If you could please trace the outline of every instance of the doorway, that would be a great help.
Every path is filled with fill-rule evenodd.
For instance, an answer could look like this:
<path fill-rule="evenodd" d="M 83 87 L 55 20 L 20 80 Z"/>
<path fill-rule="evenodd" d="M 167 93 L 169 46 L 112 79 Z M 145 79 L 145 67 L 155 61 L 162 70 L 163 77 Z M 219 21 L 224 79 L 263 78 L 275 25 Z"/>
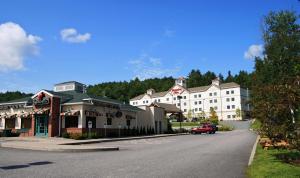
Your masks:
<path fill-rule="evenodd" d="M 36 115 L 35 118 L 35 136 L 48 136 L 48 116 L 46 115 Z"/>

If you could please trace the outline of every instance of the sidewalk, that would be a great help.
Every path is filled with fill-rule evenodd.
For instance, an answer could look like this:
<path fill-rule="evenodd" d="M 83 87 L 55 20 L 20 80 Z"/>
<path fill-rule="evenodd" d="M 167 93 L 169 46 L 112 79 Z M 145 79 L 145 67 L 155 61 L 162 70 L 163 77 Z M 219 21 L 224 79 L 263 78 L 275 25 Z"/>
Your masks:
<path fill-rule="evenodd" d="M 80 152 L 101 151 L 115 151 L 119 150 L 119 147 L 101 147 L 97 146 L 77 145 L 63 145 L 72 141 L 74 141 L 69 139 L 51 137 L 51 138 L 28 137 L 1 137 L 0 140 L 0 147 L 7 148 L 23 149 L 28 150 L 48 151 L 61 152 Z"/>
<path fill-rule="evenodd" d="M 89 140 L 79 140 L 67 139 L 59 137 L 49 137 L 45 138 L 39 137 L 0 137 L 0 147 L 9 148 L 23 149 L 32 150 L 46 151 L 69 152 L 77 152 L 100 151 L 114 151 L 119 150 L 119 147 L 104 147 L 92 145 L 87 145 L 89 144 L 105 142 L 110 142 L 121 141 L 141 139 L 148 139 L 153 138 L 166 137 L 182 135 L 187 135 L 185 134 L 162 134 L 158 135 L 145 136 L 135 137 L 112 138 L 91 139 Z"/>

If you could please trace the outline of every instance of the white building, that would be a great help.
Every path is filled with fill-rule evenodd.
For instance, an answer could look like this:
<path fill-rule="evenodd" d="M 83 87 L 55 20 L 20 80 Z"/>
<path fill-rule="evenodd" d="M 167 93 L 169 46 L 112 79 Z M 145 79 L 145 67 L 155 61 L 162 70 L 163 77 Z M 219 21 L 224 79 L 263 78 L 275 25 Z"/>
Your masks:
<path fill-rule="evenodd" d="M 245 113 L 249 113 L 250 109 L 249 102 L 249 90 L 241 88 L 239 84 L 233 82 L 229 83 L 220 83 L 220 80 L 218 79 L 213 80 L 211 85 L 191 88 L 187 88 L 185 79 L 183 77 L 175 80 L 175 85 L 167 91 L 161 92 L 156 92 L 152 89 L 147 90 L 147 93 L 138 96 L 130 100 L 130 104 L 134 106 L 138 106 L 149 105 L 154 102 L 171 104 L 175 104 L 179 108 L 180 108 L 185 116 L 191 115 L 193 117 L 209 117 L 211 108 L 215 110 L 218 116 L 219 120 L 240 120 L 246 117 Z"/>

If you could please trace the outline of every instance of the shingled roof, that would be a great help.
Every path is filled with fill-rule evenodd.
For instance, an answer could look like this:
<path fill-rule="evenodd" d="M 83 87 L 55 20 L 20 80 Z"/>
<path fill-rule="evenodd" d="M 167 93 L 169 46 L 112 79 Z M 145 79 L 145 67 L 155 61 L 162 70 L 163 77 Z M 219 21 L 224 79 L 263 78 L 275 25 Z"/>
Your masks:
<path fill-rule="evenodd" d="M 155 102 L 153 103 L 149 106 L 161 107 L 159 108 L 164 108 L 167 113 L 179 113 L 182 111 L 178 108 L 177 108 L 175 104 L 172 104 L 160 103 Z"/>

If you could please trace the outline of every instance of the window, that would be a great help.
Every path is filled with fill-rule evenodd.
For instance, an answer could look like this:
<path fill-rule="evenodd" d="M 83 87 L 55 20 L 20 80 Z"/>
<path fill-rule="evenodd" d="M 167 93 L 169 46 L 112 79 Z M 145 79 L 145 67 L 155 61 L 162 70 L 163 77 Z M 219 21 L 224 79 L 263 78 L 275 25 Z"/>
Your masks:
<path fill-rule="evenodd" d="M 92 128 L 96 128 L 96 117 L 86 117 L 86 128 L 88 128 L 88 122 L 91 121 L 92 123 Z M 76 116 L 77 119 L 76 119 L 78 122 L 78 119 Z M 76 128 L 78 127 L 77 125 Z"/>
<path fill-rule="evenodd" d="M 186 106 L 186 102 L 184 102 L 184 106 Z"/>
<path fill-rule="evenodd" d="M 154 101 L 157 102 L 156 98 Z"/>
<path fill-rule="evenodd" d="M 145 104 L 145 101 L 143 101 L 143 104 Z"/>
<path fill-rule="evenodd" d="M 227 118 L 230 119 L 231 117 L 231 115 L 227 115 Z"/>
<path fill-rule="evenodd" d="M 31 119 L 29 118 L 21 118 L 21 128 L 31 128 Z M 0 125 L 1 127 L 1 123 Z"/>
<path fill-rule="evenodd" d="M 232 105 L 232 109 L 235 109 L 235 105 Z"/>
<path fill-rule="evenodd" d="M 231 98 L 231 101 L 235 101 L 235 98 Z"/>
<path fill-rule="evenodd" d="M 177 106 L 180 106 L 180 103 L 177 103 Z"/>
<path fill-rule="evenodd" d="M 148 100 L 146 100 L 146 103 L 148 103 Z"/>
<path fill-rule="evenodd" d="M 209 93 L 209 96 L 212 96 L 212 93 Z"/>
<path fill-rule="evenodd" d="M 198 94 L 198 97 L 201 98 L 201 94 Z"/>
<path fill-rule="evenodd" d="M 230 100 L 230 98 L 226 98 L 226 101 L 229 102 Z"/>
<path fill-rule="evenodd" d="M 198 110 L 198 108 L 195 108 L 196 113 Z"/>
<path fill-rule="evenodd" d="M 226 94 L 229 94 L 229 91 L 226 91 Z"/>
<path fill-rule="evenodd" d="M 236 115 L 232 115 L 232 118 L 236 118 Z"/>
<path fill-rule="evenodd" d="M 227 105 L 227 109 L 230 109 L 230 105 Z"/>
<path fill-rule="evenodd" d="M 186 99 L 186 96 L 183 96 L 183 99 Z"/>
<path fill-rule="evenodd" d="M 108 125 L 112 125 L 112 118 L 107 118 L 107 120 L 106 124 Z"/>
<path fill-rule="evenodd" d="M 197 98 L 197 95 L 194 95 L 194 98 Z"/>
<path fill-rule="evenodd" d="M 197 105 L 197 101 L 195 101 L 194 104 Z"/>
<path fill-rule="evenodd" d="M 65 128 L 78 128 L 78 116 L 66 116 L 65 119 Z"/>
<path fill-rule="evenodd" d="M 231 90 L 231 94 L 234 94 L 234 90 Z"/>
<path fill-rule="evenodd" d="M 5 128 L 8 129 L 15 129 L 15 118 L 10 118 L 12 119 L 6 119 L 5 122 Z"/>
<path fill-rule="evenodd" d="M 214 103 L 217 103 L 217 99 L 214 99 Z"/>
<path fill-rule="evenodd" d="M 203 102 L 199 101 L 198 100 L 198 104 L 201 104 Z"/>
<path fill-rule="evenodd" d="M 176 100 L 176 97 L 172 98 L 175 100 Z"/>
<path fill-rule="evenodd" d="M 158 102 L 160 102 L 160 99 L 158 99 Z"/>
<path fill-rule="evenodd" d="M 202 111 L 202 108 L 199 108 L 199 111 Z"/>
<path fill-rule="evenodd" d="M 217 92 L 214 92 L 214 96 L 217 96 Z"/>
<path fill-rule="evenodd" d="M 127 118 L 126 123 L 127 127 L 130 127 L 130 120 L 128 119 Z"/>
<path fill-rule="evenodd" d="M 210 103 L 213 103 L 213 100 L 210 100 Z"/>
<path fill-rule="evenodd" d="M 184 109 L 184 112 L 187 112 L 187 109 Z"/>
<path fill-rule="evenodd" d="M 169 101 L 169 98 L 166 98 L 166 101 Z"/>
<path fill-rule="evenodd" d="M 216 106 L 215 105 L 214 110 L 217 110 L 219 108 Z"/>

